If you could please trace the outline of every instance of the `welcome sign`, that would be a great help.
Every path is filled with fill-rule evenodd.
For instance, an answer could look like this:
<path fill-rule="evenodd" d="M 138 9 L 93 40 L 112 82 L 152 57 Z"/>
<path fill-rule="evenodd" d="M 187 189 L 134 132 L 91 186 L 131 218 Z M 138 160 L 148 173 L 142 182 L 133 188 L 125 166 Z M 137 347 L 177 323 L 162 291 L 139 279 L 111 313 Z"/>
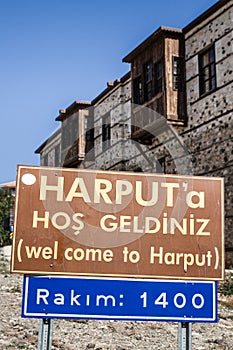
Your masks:
<path fill-rule="evenodd" d="M 212 280 L 222 280 L 224 276 L 224 237 L 223 228 L 224 224 L 223 205 L 223 179 L 210 177 L 196 177 L 108 171 L 91 171 L 76 169 L 18 166 L 14 232 L 11 269 L 15 273 L 102 276 Z"/>

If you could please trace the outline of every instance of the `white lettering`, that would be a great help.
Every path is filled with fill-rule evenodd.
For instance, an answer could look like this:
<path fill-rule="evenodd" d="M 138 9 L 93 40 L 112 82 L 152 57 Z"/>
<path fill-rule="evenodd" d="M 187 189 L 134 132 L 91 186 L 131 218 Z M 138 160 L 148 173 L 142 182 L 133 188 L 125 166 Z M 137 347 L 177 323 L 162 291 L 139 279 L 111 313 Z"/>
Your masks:
<path fill-rule="evenodd" d="M 48 305 L 48 303 L 47 299 L 49 295 L 49 291 L 46 289 L 37 289 L 36 298 L 36 304 L 39 305 L 41 301 L 45 304 Z"/>
<path fill-rule="evenodd" d="M 40 200 L 46 200 L 47 191 L 53 191 L 57 192 L 57 201 L 62 201 L 63 199 L 64 178 L 65 177 L 57 177 L 57 185 L 47 185 L 47 176 L 41 176 L 40 185 Z"/>
<path fill-rule="evenodd" d="M 83 178 L 76 178 L 73 183 L 69 192 L 66 198 L 67 203 L 68 202 L 72 201 L 74 197 L 81 198 L 87 203 L 90 203 L 91 201 L 86 187 Z M 76 192 L 76 191 L 78 187 L 80 188 L 80 192 Z"/>
<path fill-rule="evenodd" d="M 151 191 L 151 196 L 152 196 L 150 200 L 143 200 L 142 197 L 142 191 L 143 183 L 140 181 L 136 181 L 136 199 L 137 203 L 143 206 L 152 206 L 156 204 L 158 200 L 158 182 L 152 182 L 152 189 L 149 190 L 150 193 Z"/>
<path fill-rule="evenodd" d="M 77 294 L 77 295 L 74 294 L 74 290 L 71 290 L 70 305 L 73 306 L 74 304 L 78 306 L 79 306 L 81 305 L 78 300 L 78 299 L 82 296 Z"/>
<path fill-rule="evenodd" d="M 162 265 L 162 264 L 171 265 L 181 265 L 184 272 L 188 271 L 189 267 L 195 266 L 211 266 L 212 259 L 212 255 L 210 250 L 209 250 L 205 253 L 200 254 L 198 253 L 194 254 L 192 253 L 168 252 L 164 252 L 164 251 L 163 247 L 159 247 L 159 251 L 157 252 L 155 251 L 155 247 L 152 246 L 150 252 L 150 263 L 153 264 L 157 264 L 155 263 Z"/>
<path fill-rule="evenodd" d="M 65 304 L 64 295 L 60 293 L 56 293 L 55 296 L 54 300 L 54 304 L 59 305 L 63 305 Z"/>
<path fill-rule="evenodd" d="M 163 187 L 167 189 L 167 205 L 168 207 L 172 207 L 174 205 L 173 201 L 174 203 L 174 190 L 175 188 L 179 188 L 179 184 L 177 183 L 161 183 L 161 187 Z"/>
<path fill-rule="evenodd" d="M 68 214 L 64 212 L 58 212 L 54 214 L 51 219 L 52 224 L 56 229 L 60 230 L 68 228 L 71 222 L 71 220 Z M 65 222 L 62 224 L 63 223 L 58 224 L 57 221 L 58 218 L 59 220 L 59 216 L 60 217 L 65 219 L 61 221 Z"/>
<path fill-rule="evenodd" d="M 210 234 L 210 232 L 208 231 L 205 232 L 203 231 L 206 227 L 210 221 L 210 219 L 198 219 L 195 221 L 202 223 L 202 224 L 198 230 L 196 234 L 196 235 L 201 236 L 209 236 Z"/>
<path fill-rule="evenodd" d="M 145 220 L 145 233 L 157 233 L 160 229 L 161 225 L 159 219 L 158 219 L 154 217 L 146 217 Z M 155 224 L 155 228 L 150 228 L 153 226 L 152 223 Z"/>
<path fill-rule="evenodd" d="M 100 227 L 107 232 L 112 232 L 116 230 L 118 225 L 116 222 L 112 222 L 108 223 L 108 228 L 106 225 L 106 220 L 113 219 L 111 220 L 116 220 L 116 216 L 109 214 L 110 215 L 106 215 L 101 218 L 100 223 Z"/>
<path fill-rule="evenodd" d="M 39 217 L 38 215 L 38 211 L 33 211 L 33 222 L 32 226 L 33 228 L 37 228 L 38 227 L 37 224 L 39 222 L 44 222 L 44 228 L 48 228 L 49 224 L 49 213 L 50 212 L 46 211 L 45 210 L 44 217 Z"/>
<path fill-rule="evenodd" d="M 107 193 L 111 191 L 112 189 L 112 184 L 109 180 L 101 179 L 95 179 L 95 186 L 94 199 L 94 203 L 100 203 L 100 197 L 101 195 L 105 202 L 106 203 L 112 204 L 112 202 L 110 198 Z M 102 185 L 106 186 L 103 189 Z"/>
<path fill-rule="evenodd" d="M 132 194 L 133 188 L 132 183 L 128 182 L 130 181 L 122 180 L 116 180 L 116 204 L 122 204 L 122 196 L 125 196 L 130 194 L 131 192 Z"/>
<path fill-rule="evenodd" d="M 79 217 L 83 218 L 85 216 L 81 213 L 75 213 L 72 218 L 73 218 L 74 222 L 79 225 L 77 226 L 73 225 L 72 228 L 74 230 L 75 230 L 74 234 L 76 235 L 80 233 L 80 231 L 84 228 L 84 224 L 79 218 Z"/>
<path fill-rule="evenodd" d="M 123 232 L 130 232 L 130 228 L 125 228 L 125 226 L 129 226 L 131 225 L 130 218 L 131 220 L 131 216 L 126 216 L 127 215 L 123 216 L 120 216 L 120 231 Z"/>
<path fill-rule="evenodd" d="M 114 297 L 115 296 L 109 295 L 106 296 L 102 295 L 97 295 L 96 298 L 96 306 L 99 306 L 101 301 L 102 300 L 104 304 L 105 308 L 106 307 L 108 306 L 108 302 L 110 299 L 111 305 L 112 306 L 114 306 L 112 307 L 116 306 L 116 301 Z"/>
<path fill-rule="evenodd" d="M 192 191 L 187 194 L 186 199 L 187 205 L 191 208 L 203 208 L 205 207 L 204 198 L 204 192 L 203 192 Z M 193 198 L 196 197 L 198 199 L 196 203 L 193 202 Z"/>
<path fill-rule="evenodd" d="M 71 248 L 67 248 L 64 252 L 64 256 L 66 260 L 71 261 L 73 260 L 80 261 L 84 260 L 89 261 L 100 261 L 111 262 L 113 258 L 113 251 L 109 249 L 107 249 L 103 251 L 101 249 L 97 249 L 89 248 L 85 250 L 81 248 L 77 248 L 75 249 Z"/>

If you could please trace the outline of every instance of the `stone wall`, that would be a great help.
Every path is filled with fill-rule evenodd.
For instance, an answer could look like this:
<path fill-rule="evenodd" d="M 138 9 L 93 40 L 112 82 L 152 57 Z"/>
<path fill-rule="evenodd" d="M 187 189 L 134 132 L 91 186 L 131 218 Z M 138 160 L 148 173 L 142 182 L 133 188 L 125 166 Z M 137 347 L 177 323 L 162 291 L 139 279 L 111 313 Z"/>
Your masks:
<path fill-rule="evenodd" d="M 61 158 L 61 129 L 58 129 L 45 143 L 42 151 L 40 154 L 40 165 L 56 166 L 60 166 Z M 56 152 L 56 148 L 59 148 L 59 152 Z M 55 156 L 59 154 L 58 158 Z"/>
<path fill-rule="evenodd" d="M 232 34 L 233 24 L 233 1 L 230 1 L 224 6 L 200 23 L 195 26 L 185 33 L 186 63 L 187 108 L 188 118 L 188 124 L 182 136 L 191 156 L 193 167 L 194 175 L 216 176 L 225 178 L 225 232 L 226 254 L 226 263 L 227 267 L 233 266 L 233 178 L 233 140 L 232 136 L 233 124 L 233 76 L 232 72 L 233 62 L 233 38 Z M 198 55 L 206 46 L 215 44 L 216 73 L 217 79 L 217 89 L 205 97 L 199 97 L 198 62 Z"/>
<path fill-rule="evenodd" d="M 112 84 L 112 89 L 109 90 L 107 94 L 100 99 L 93 105 L 94 115 L 94 128 L 95 150 L 95 161 L 88 166 L 95 169 L 103 169 L 108 170 L 113 169 L 122 170 L 125 162 L 129 155 L 125 153 L 125 148 L 123 145 L 125 142 L 130 143 L 130 139 L 131 131 L 130 126 L 131 104 L 131 81 L 130 77 L 125 81 L 121 82 L 120 80 Z M 107 115 L 109 115 L 111 137 L 109 141 L 110 145 L 105 150 L 103 146 L 102 132 L 103 118 Z"/>
<path fill-rule="evenodd" d="M 94 122 L 95 160 L 91 162 L 82 162 L 85 168 L 112 170 L 123 170 L 151 172 L 161 172 L 161 162 L 164 162 L 165 172 L 169 174 L 180 174 L 225 177 L 225 222 L 226 264 L 228 268 L 233 266 L 233 139 L 232 135 L 233 125 L 233 37 L 232 33 L 233 25 L 233 0 L 221 2 L 222 6 L 216 6 L 217 10 L 208 11 L 184 28 L 186 85 L 187 124 L 180 127 L 177 123 L 169 124 L 159 130 L 154 130 L 153 142 L 146 145 L 131 139 L 131 114 L 132 110 L 131 97 L 131 78 L 128 76 L 108 84 L 108 88 L 103 92 L 92 102 Z M 199 55 L 204 49 L 214 44 L 215 52 L 217 88 L 205 95 L 200 97 L 199 84 Z M 104 150 L 102 134 L 103 119 L 105 115 L 109 115 L 111 134 L 110 145 Z M 50 153 L 49 163 L 54 163 L 52 149 L 61 141 L 58 136 L 51 140 L 42 148 L 41 157 L 41 164 L 43 165 L 44 156 Z"/>
<path fill-rule="evenodd" d="M 225 187 L 225 227 L 226 267 L 233 267 L 233 140 L 232 136 L 233 124 L 233 75 L 232 71 L 233 63 L 232 37 L 233 19 L 233 1 L 229 1 L 214 13 L 185 30 L 186 89 L 187 95 L 187 125 L 183 127 L 176 125 L 169 125 L 163 135 L 155 136 L 152 145 L 141 145 L 135 141 L 128 148 L 128 159 L 125 163 L 125 170 L 139 169 L 143 171 L 158 172 L 158 162 L 161 158 L 165 159 L 166 173 L 174 173 L 199 176 L 207 176 L 224 177 Z M 199 87 L 198 55 L 205 47 L 215 44 L 216 75 L 217 79 L 217 88 L 204 96 L 200 96 Z"/>

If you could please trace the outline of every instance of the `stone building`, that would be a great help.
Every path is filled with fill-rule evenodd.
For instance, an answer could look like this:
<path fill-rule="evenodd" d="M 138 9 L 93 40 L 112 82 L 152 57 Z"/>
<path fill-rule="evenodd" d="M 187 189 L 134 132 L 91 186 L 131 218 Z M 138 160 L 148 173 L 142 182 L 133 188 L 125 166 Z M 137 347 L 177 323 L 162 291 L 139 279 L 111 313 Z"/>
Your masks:
<path fill-rule="evenodd" d="M 89 163 L 83 162 L 83 166 L 87 168 L 102 169 L 112 169 L 123 170 L 125 166 L 125 163 L 128 157 L 127 153 L 127 149 L 129 145 L 130 139 L 131 97 L 131 79 L 130 72 L 120 79 L 115 80 L 117 81 L 107 83 L 107 88 L 96 97 L 92 102 L 92 112 L 94 123 L 94 148 L 95 154 L 94 161 Z"/>
<path fill-rule="evenodd" d="M 111 170 L 109 169 L 151 172 L 159 172 L 180 174 L 225 177 L 225 223 L 226 267 L 233 266 L 233 146 L 231 133 L 233 124 L 233 78 L 232 70 L 233 64 L 232 35 L 233 21 L 233 0 L 220 0 L 183 29 L 160 27 L 122 60 L 130 65 L 130 72 L 123 77 L 107 84 L 107 88 L 90 102 L 75 102 L 65 110 L 60 110 L 59 115 L 56 119 L 62 123 L 62 127 L 35 151 L 40 154 L 41 165 L 48 165 Z"/>
<path fill-rule="evenodd" d="M 211 8 L 183 29 L 185 45 L 186 88 L 187 114 L 188 120 L 187 125 L 182 133 L 183 140 L 184 139 L 192 158 L 193 169 L 194 175 L 216 176 L 225 177 L 225 233 L 226 255 L 226 266 L 232 265 L 233 259 L 233 141 L 232 137 L 233 121 L 233 31 L 233 1 L 219 1 Z"/>
<path fill-rule="evenodd" d="M 40 164 L 46 166 L 59 166 L 61 163 L 61 128 L 60 128 L 50 136 L 35 152 L 36 153 L 40 154 Z"/>

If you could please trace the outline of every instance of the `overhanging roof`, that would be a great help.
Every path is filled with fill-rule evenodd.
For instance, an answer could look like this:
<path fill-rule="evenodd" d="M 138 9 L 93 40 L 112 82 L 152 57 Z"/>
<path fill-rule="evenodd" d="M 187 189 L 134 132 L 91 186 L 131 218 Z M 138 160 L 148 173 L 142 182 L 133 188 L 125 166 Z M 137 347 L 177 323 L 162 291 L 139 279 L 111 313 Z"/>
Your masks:
<path fill-rule="evenodd" d="M 132 51 L 126 56 L 124 57 L 122 61 L 125 62 L 129 63 L 141 52 L 154 41 L 158 39 L 160 36 L 165 35 L 172 35 L 176 34 L 178 35 L 182 34 L 182 30 L 177 28 L 173 28 L 164 26 L 161 26 L 146 39 L 140 44 Z"/>
<path fill-rule="evenodd" d="M 59 114 L 56 118 L 55 120 L 58 121 L 62 121 L 70 115 L 79 110 L 79 109 L 83 109 L 87 108 L 91 106 L 91 102 L 87 101 L 74 101 L 70 106 L 65 109 L 61 109 L 59 110 Z"/>
<path fill-rule="evenodd" d="M 220 0 L 218 1 L 204 12 L 201 15 L 196 18 L 185 27 L 183 28 L 183 32 L 186 33 L 198 25 L 202 22 L 207 18 L 209 17 L 219 9 L 225 5 L 229 3 L 230 5 L 230 1 L 228 0 Z"/>
<path fill-rule="evenodd" d="M 13 182 L 9 182 L 0 184 L 0 188 L 15 188 L 16 186 L 16 181 L 11 181 Z"/>

